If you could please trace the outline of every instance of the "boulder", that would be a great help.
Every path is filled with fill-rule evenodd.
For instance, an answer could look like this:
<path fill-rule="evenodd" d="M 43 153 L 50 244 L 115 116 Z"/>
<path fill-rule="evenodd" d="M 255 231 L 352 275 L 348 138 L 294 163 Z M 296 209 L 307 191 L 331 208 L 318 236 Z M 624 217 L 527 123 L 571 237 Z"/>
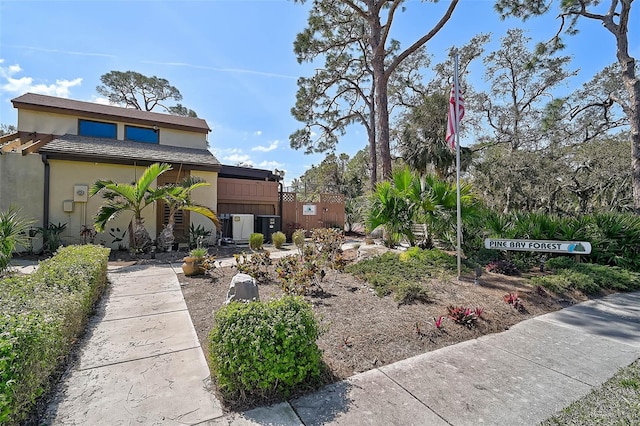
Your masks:
<path fill-rule="evenodd" d="M 227 304 L 233 301 L 240 301 L 247 302 L 260 300 L 259 297 L 258 286 L 256 280 L 248 274 L 238 273 L 232 278 L 225 303 Z"/>
<path fill-rule="evenodd" d="M 381 244 L 374 244 L 366 245 L 367 244 L 359 246 L 357 253 L 357 261 L 359 261 L 379 256 L 391 250 L 389 248 Z"/>

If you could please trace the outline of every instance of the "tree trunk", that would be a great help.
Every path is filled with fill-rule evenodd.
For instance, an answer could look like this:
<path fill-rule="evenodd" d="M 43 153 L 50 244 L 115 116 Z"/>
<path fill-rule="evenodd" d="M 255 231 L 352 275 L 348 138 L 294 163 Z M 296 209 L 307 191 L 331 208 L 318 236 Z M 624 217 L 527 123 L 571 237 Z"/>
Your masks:
<path fill-rule="evenodd" d="M 630 97 L 630 111 L 628 112 L 630 123 L 630 132 L 632 151 L 632 181 L 634 209 L 636 214 L 640 214 L 640 79 L 633 77 L 626 77 L 623 72 L 623 79 L 628 89 Z M 635 66 L 635 62 L 631 65 Z"/>
<path fill-rule="evenodd" d="M 168 251 L 171 246 L 172 246 L 175 239 L 174 236 L 174 229 L 175 225 L 172 221 L 168 221 L 170 222 L 165 226 L 160 234 L 157 239 L 156 245 L 158 249 Z"/>
<path fill-rule="evenodd" d="M 382 35 L 382 26 L 378 14 L 370 19 L 371 34 L 369 40 L 370 45 L 373 53 L 371 61 L 371 65 L 373 78 L 375 121 L 376 142 L 379 147 L 382 166 L 382 178 L 386 180 L 391 178 L 391 163 L 389 139 L 389 122 L 388 111 L 387 78 L 385 72 L 385 63 L 384 63 L 386 52 Z"/>
<path fill-rule="evenodd" d="M 606 29 L 610 31 L 616 38 L 616 55 L 622 70 L 622 80 L 628 92 L 629 98 L 629 103 L 622 106 L 625 113 L 628 117 L 630 122 L 630 134 L 632 145 L 632 158 L 631 162 L 632 172 L 632 186 L 634 209 L 636 214 L 640 214 L 640 81 L 636 74 L 636 62 L 634 58 L 629 55 L 628 32 L 628 28 L 631 6 L 631 1 L 621 1 L 619 12 L 614 14 L 610 13 L 599 19 L 601 20 Z M 614 21 L 614 16 L 618 18 L 618 25 Z"/>
<path fill-rule="evenodd" d="M 150 237 L 144 225 L 144 219 L 140 218 L 135 218 L 132 228 L 132 232 L 129 234 L 133 236 L 133 245 L 131 249 L 137 252 L 146 252 L 151 248 L 152 242 Z"/>

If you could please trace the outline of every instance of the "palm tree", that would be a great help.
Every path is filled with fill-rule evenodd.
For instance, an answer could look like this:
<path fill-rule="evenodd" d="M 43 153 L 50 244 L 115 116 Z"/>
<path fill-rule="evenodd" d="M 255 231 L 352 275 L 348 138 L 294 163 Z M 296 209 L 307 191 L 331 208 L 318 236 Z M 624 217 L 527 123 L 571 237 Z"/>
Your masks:
<path fill-rule="evenodd" d="M 144 225 L 144 220 L 142 216 L 142 210 L 148 206 L 163 198 L 165 194 L 165 189 L 154 189 L 150 187 L 161 174 L 171 170 L 171 165 L 155 163 L 147 168 L 138 181 L 132 184 L 120 184 L 110 180 L 99 180 L 95 182 L 90 191 L 90 197 L 100 192 L 105 199 L 105 203 L 99 210 L 94 218 L 94 228 L 99 232 L 103 232 L 107 222 L 115 218 L 125 211 L 133 212 L 133 222 L 130 226 L 130 248 L 136 251 L 146 251 L 151 247 L 152 241 Z"/>
<path fill-rule="evenodd" d="M 413 183 L 413 177 L 408 168 L 394 172 L 393 182 L 385 181 L 379 182 L 376 186 L 371 196 L 371 206 L 366 221 L 367 230 L 371 232 L 379 226 L 383 226 L 385 233 L 385 245 L 394 246 L 404 235 L 408 240 L 412 246 L 415 241 L 412 230 L 414 211 L 414 207 L 407 193 L 410 189 Z"/>
<path fill-rule="evenodd" d="M 159 248 L 166 249 L 171 246 L 174 240 L 175 216 L 178 211 L 185 210 L 196 212 L 208 218 L 218 227 L 219 222 L 215 212 L 208 207 L 193 202 L 190 197 L 191 192 L 197 188 L 211 185 L 209 183 L 197 177 L 187 176 L 180 183 L 167 185 L 159 188 L 165 192 L 163 199 L 169 210 L 168 222 L 158 237 L 157 244 Z"/>
<path fill-rule="evenodd" d="M 385 181 L 378 184 L 372 196 L 371 208 L 367 220 L 368 229 L 373 230 L 378 226 L 383 225 L 387 234 L 386 239 L 393 244 L 398 241 L 401 237 L 405 237 L 412 246 L 418 243 L 427 247 L 432 246 L 435 239 L 442 240 L 451 240 L 451 235 L 455 235 L 457 203 L 457 195 L 456 186 L 434 175 L 421 176 L 411 171 L 407 167 L 393 173 L 393 182 Z M 462 184 L 461 189 L 461 214 L 463 218 L 472 216 L 477 211 L 476 200 L 469 184 Z M 426 224 L 426 232 L 424 241 L 418 242 L 413 229 L 413 224 Z"/>

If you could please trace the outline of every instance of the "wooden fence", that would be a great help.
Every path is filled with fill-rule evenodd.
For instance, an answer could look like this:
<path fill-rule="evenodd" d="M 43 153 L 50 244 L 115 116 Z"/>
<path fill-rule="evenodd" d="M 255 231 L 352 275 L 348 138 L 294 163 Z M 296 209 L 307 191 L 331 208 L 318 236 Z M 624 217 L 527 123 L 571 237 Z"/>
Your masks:
<path fill-rule="evenodd" d="M 343 230 L 345 219 L 345 199 L 343 194 L 322 194 L 310 200 L 293 192 L 283 192 L 281 201 L 282 209 L 281 215 L 282 219 L 282 231 L 287 235 L 288 240 L 296 229 L 304 229 L 308 231 L 317 228 L 325 228 L 338 227 Z"/>

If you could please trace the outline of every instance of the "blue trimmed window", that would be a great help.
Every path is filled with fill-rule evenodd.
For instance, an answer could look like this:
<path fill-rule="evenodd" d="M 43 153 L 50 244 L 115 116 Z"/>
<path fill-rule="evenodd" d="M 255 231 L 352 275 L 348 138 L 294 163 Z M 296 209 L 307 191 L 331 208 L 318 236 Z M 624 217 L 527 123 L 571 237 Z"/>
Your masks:
<path fill-rule="evenodd" d="M 125 140 L 148 143 L 159 144 L 159 130 L 151 128 L 147 128 L 125 125 Z"/>
<path fill-rule="evenodd" d="M 80 119 L 78 126 L 78 134 L 82 136 L 96 137 L 105 138 L 116 139 L 117 135 L 117 125 L 114 123 L 110 123 L 87 120 Z"/>

